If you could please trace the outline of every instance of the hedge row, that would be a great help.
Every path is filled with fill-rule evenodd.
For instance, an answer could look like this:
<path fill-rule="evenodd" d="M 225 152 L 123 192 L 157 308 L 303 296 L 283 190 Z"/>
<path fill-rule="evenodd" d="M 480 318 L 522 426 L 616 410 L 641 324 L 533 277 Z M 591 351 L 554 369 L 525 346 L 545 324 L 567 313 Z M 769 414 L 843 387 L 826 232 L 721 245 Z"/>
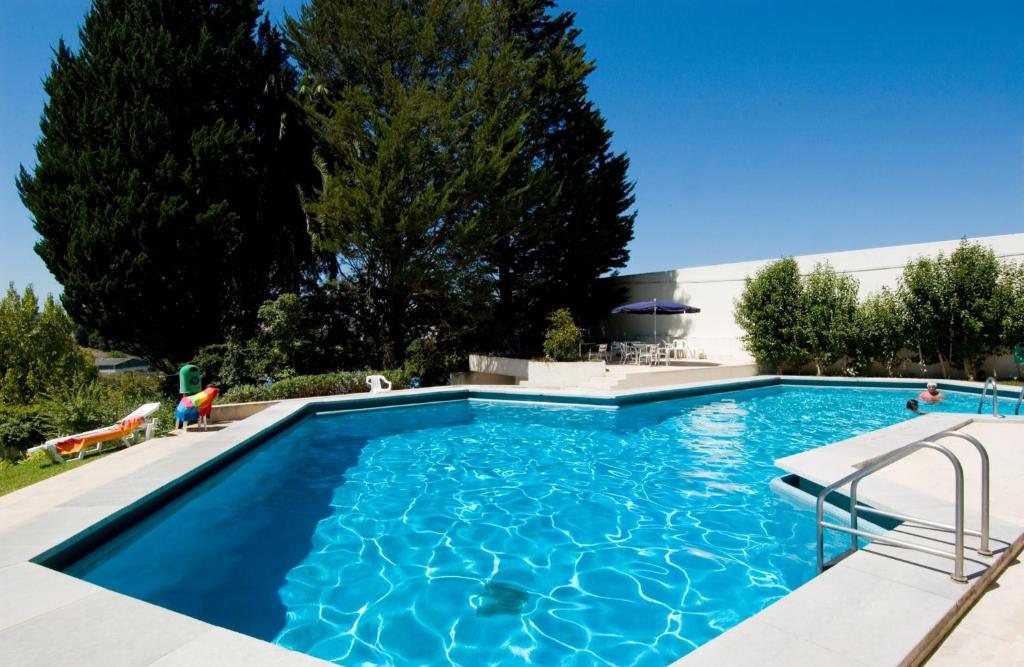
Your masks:
<path fill-rule="evenodd" d="M 411 371 L 400 370 L 382 371 L 367 370 L 361 371 L 347 371 L 313 375 L 292 376 L 275 382 L 268 387 L 254 384 L 240 385 L 233 387 L 224 393 L 220 400 L 224 403 L 238 403 L 273 400 L 278 400 L 357 393 L 369 391 L 364 381 L 367 375 L 380 374 L 391 380 L 394 389 L 408 388 L 412 375 Z"/>

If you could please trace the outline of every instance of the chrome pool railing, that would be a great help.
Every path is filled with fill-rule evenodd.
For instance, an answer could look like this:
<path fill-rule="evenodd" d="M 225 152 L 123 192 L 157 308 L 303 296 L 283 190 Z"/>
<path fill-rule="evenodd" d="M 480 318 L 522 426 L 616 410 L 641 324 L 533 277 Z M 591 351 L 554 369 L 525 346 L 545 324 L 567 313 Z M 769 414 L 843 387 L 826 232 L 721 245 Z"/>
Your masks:
<path fill-rule="evenodd" d="M 964 494 L 963 469 L 958 457 L 945 446 L 926 440 L 917 441 L 894 450 L 875 460 L 866 466 L 822 489 L 818 495 L 816 508 L 817 544 L 818 573 L 859 550 L 858 537 L 864 537 L 878 543 L 906 548 L 954 560 L 952 579 L 961 583 L 967 582 L 963 572 L 964 534 L 980 537 L 979 555 L 989 556 L 989 458 L 986 450 L 976 438 L 959 432 L 947 431 L 932 437 L 959 437 L 973 444 L 981 456 L 982 515 L 980 532 L 964 529 Z M 921 449 L 931 449 L 943 454 L 953 467 L 955 480 L 954 492 L 955 498 L 954 524 L 949 525 L 860 505 L 857 497 L 859 481 Z M 911 542 L 858 530 L 858 514 L 863 511 L 926 527 L 954 532 L 954 548 L 952 553 Z M 850 526 L 844 526 L 824 520 L 824 504 L 827 496 L 846 485 L 850 485 Z M 849 549 L 826 562 L 824 551 L 824 532 L 826 528 L 846 533 L 852 537 Z"/>
<path fill-rule="evenodd" d="M 998 382 L 996 376 L 989 376 L 985 381 L 978 405 L 978 414 L 981 414 L 986 396 L 991 386 L 991 391 L 993 407 L 993 415 L 998 417 Z"/>

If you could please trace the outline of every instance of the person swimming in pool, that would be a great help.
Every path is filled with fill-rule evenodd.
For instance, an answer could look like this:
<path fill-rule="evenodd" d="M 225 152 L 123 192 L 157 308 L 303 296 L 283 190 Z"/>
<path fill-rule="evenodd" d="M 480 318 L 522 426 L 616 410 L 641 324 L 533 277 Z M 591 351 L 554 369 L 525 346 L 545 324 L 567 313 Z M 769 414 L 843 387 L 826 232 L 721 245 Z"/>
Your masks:
<path fill-rule="evenodd" d="M 929 382 L 925 390 L 916 397 L 926 403 L 937 404 L 946 397 L 939 391 L 935 382 Z"/>
<path fill-rule="evenodd" d="M 909 399 L 906 404 L 906 408 L 910 411 L 916 414 L 922 415 L 927 413 L 920 410 L 919 403 L 917 399 Z"/>

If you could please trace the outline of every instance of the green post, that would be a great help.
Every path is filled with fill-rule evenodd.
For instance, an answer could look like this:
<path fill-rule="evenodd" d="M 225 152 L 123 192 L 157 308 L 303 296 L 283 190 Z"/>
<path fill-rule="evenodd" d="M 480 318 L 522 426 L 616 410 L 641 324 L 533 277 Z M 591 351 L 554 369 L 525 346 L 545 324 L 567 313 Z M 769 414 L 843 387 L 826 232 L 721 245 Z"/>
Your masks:
<path fill-rule="evenodd" d="M 200 370 L 197 366 L 189 364 L 182 367 L 179 372 L 179 392 L 184 395 L 189 395 L 197 393 L 201 390 L 202 383 Z"/>

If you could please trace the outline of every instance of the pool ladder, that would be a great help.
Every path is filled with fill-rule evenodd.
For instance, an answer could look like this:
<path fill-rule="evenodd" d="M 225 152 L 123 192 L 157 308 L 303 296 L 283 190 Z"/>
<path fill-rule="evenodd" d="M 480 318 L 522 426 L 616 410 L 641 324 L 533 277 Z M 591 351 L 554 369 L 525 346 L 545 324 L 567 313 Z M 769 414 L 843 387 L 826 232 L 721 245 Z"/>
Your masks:
<path fill-rule="evenodd" d="M 898 448 L 874 460 L 866 466 L 822 489 L 817 498 L 816 511 L 817 535 L 817 565 L 819 573 L 859 550 L 859 537 L 867 538 L 877 543 L 906 548 L 954 560 L 952 579 L 964 584 L 967 580 L 964 574 L 964 535 L 980 537 L 977 553 L 983 556 L 992 556 L 989 546 L 989 458 L 985 447 L 973 436 L 954 431 L 945 431 L 931 437 L 935 439 L 953 437 L 965 440 L 974 446 L 980 455 L 981 467 L 981 520 L 980 531 L 964 529 L 964 492 L 963 469 L 958 457 L 947 447 L 929 440 L 921 440 Z M 858 485 L 862 479 L 887 467 L 921 449 L 930 449 L 943 454 L 953 467 L 955 479 L 955 502 L 954 523 L 950 525 L 890 512 L 859 504 L 858 499 Z M 952 552 L 942 550 L 907 541 L 867 532 L 857 528 L 861 511 L 898 520 L 907 524 L 954 532 L 954 547 Z M 850 525 L 846 526 L 824 520 L 824 506 L 827 496 L 846 485 L 850 486 Z M 824 551 L 824 529 L 831 529 L 851 535 L 850 548 L 826 562 Z"/>
<path fill-rule="evenodd" d="M 985 381 L 978 406 L 978 414 L 982 414 L 983 404 L 991 386 L 991 391 L 993 411 L 993 416 L 998 416 L 998 384 L 996 376 L 990 376 Z M 1020 402 L 1018 398 L 1017 409 L 1017 414 L 1019 414 Z M 1024 397 L 1024 388 L 1022 388 L 1022 397 Z"/>

